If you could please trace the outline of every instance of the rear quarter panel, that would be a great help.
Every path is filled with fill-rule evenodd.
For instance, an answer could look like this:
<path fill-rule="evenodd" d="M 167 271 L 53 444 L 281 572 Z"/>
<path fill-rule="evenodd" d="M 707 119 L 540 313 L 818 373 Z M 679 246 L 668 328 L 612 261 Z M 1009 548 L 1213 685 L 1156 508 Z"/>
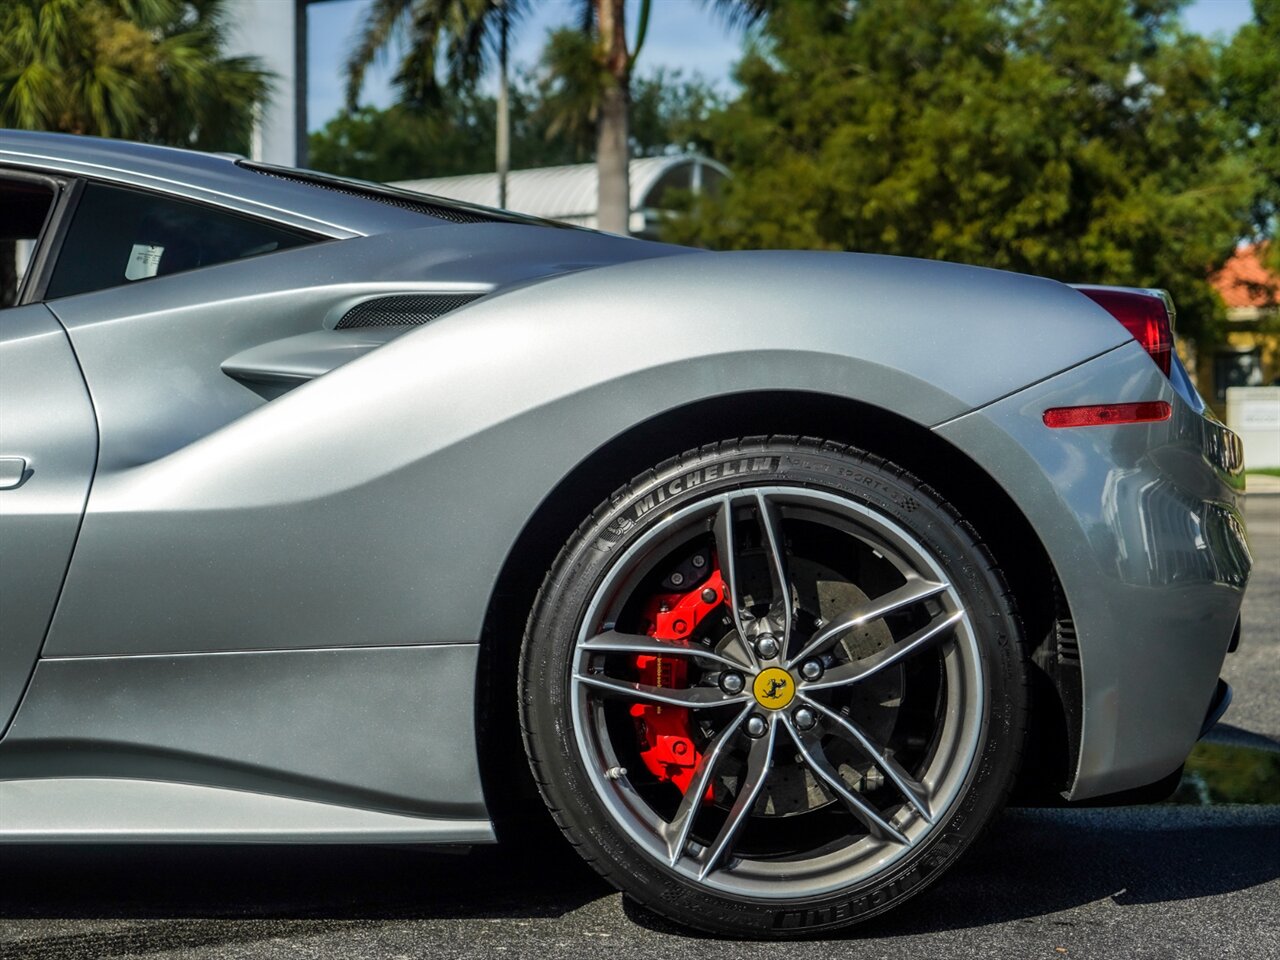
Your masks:
<path fill-rule="evenodd" d="M 1199 736 L 1240 607 L 1251 564 L 1232 475 L 1241 469 L 1233 436 L 1184 401 L 1137 343 L 1131 344 L 938 427 L 937 433 L 962 450 L 998 481 L 1033 522 L 1059 577 L 1076 627 L 1083 686 L 1083 719 L 1078 764 L 1069 799 L 1085 799 L 1151 784 L 1178 769 Z M 1049 430 L 1042 421 L 1043 411 L 1055 407 L 1165 399 L 1174 411 L 1168 422 Z"/>
<path fill-rule="evenodd" d="M 816 390 L 884 407 L 927 427 L 952 419 L 1123 343 L 1128 336 L 1103 310 L 1056 282 L 969 267 L 872 256 L 784 253 L 673 255 L 591 269 L 505 288 L 279 398 L 173 435 L 148 456 L 111 457 L 105 422 L 101 468 L 45 654 L 57 656 L 475 642 L 496 576 L 523 526 L 555 484 L 600 445 L 659 413 L 712 397 L 754 390 Z M 125 370 L 84 362 L 92 393 L 119 389 Z M 344 254 L 393 250 L 396 236 L 343 241 Z M 534 249 L 545 233 L 534 227 L 485 226 L 494 242 L 511 230 Z M 128 415 L 142 432 L 149 418 L 136 408 Z M 97 329 L 105 354 L 110 355 L 111 331 Z M 675 451 L 653 450 L 655 462 Z"/>

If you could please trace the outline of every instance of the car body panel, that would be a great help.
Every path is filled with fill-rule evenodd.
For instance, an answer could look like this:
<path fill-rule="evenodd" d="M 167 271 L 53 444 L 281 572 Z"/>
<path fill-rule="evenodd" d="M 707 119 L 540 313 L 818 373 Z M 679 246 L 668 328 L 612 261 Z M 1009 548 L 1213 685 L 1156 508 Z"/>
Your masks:
<path fill-rule="evenodd" d="M 0 331 L 38 317 L 48 344 L 63 336 L 60 374 L 21 386 L 21 435 L 40 435 L 46 409 L 67 408 L 65 489 L 58 510 L 62 571 L 47 579 L 45 607 L 59 597 L 42 649 L 31 637 L 0 652 L 29 690 L 0 746 L 0 801 L 19 803 L 22 837 L 280 838 L 491 838 L 479 782 L 475 699 L 481 642 L 501 571 L 549 495 L 600 451 L 658 417 L 748 393 L 817 396 L 891 414 L 952 444 L 1006 489 L 1045 545 L 1078 623 L 1086 716 L 1072 798 L 1150 783 L 1180 762 L 1203 719 L 1248 571 L 1230 479 L 1233 436 L 1203 416 L 1188 385 L 1172 386 L 1111 315 L 1079 292 L 1055 281 L 960 265 L 879 256 L 799 252 L 709 253 L 556 227 L 503 222 L 452 223 L 411 208 L 197 154 L 86 139 L 0 132 L 0 166 L 94 179 L 165 193 L 310 230 L 322 242 L 0 313 Z M 427 324 L 339 339 L 338 320 L 363 300 L 401 294 L 481 295 Z M 1175 411 L 1169 423 L 1052 432 L 1039 419 L 1046 405 L 1167 399 Z M 47 799 L 61 810 L 42 835 L 38 806 Z M 174 817 L 184 803 L 194 812 L 190 831 Z M 120 799 L 136 783 L 136 810 Z M 653 463 L 679 451 L 654 448 Z"/>
<path fill-rule="evenodd" d="M 7 843 L 102 843 L 125 842 L 166 843 L 248 843 L 429 844 L 468 845 L 494 842 L 495 837 L 489 820 L 430 819 L 220 787 L 131 778 L 55 777 L 25 780 L 0 780 L 0 807 L 5 813 L 2 837 Z"/>
<path fill-rule="evenodd" d="M 935 430 L 989 472 L 1028 516 L 1032 516 L 1062 584 L 1074 620 L 1082 668 L 1084 703 L 1080 755 L 1069 799 L 1086 799 L 1152 783 L 1177 769 L 1199 737 L 1240 608 L 1251 565 L 1236 489 L 1230 478 L 1242 468 L 1238 441 L 1224 428 L 1193 410 L 1135 342 L 1085 365 L 943 425 Z M 1174 415 L 1164 422 L 1049 430 L 1042 421 L 1049 408 L 1165 399 Z"/>
<path fill-rule="evenodd" d="M 22 462 L 21 471 L 0 489 L 0 684 L 0 734 L 6 727 L 26 686 L 54 610 L 81 520 L 97 453 L 97 434 L 93 410 L 66 333 L 45 306 L 37 304 L 3 311 L 0 326 L 0 456 Z"/>
<path fill-rule="evenodd" d="M 478 641 L 493 584 L 516 538 L 549 490 L 600 446 L 656 414 L 702 400 L 749 390 L 806 390 L 816 383 L 930 426 L 1125 341 L 1122 328 L 1063 285 L 984 270 L 890 258 L 800 254 L 697 255 L 650 259 L 576 272 L 475 301 L 268 403 L 220 371 L 223 356 L 242 348 L 267 313 L 248 302 L 169 308 L 161 282 L 52 304 L 69 329 L 100 413 L 101 461 L 65 594 L 45 645 L 49 656 Z M 995 347 L 1032 313 L 1045 325 L 1041 350 L 1012 352 L 995 370 L 955 364 L 949 359 L 976 342 Z M 325 313 L 303 284 L 277 299 L 290 313 L 270 335 L 292 335 Z M 794 298 L 784 279 L 810 290 L 814 306 L 805 325 L 779 323 Z M 397 238 L 384 236 L 345 242 L 348 262 Z M 887 308 L 891 295 L 912 279 L 925 288 L 913 304 Z M 473 228 L 482 239 L 538 228 L 496 225 Z M 992 317 L 986 307 L 992 296 L 1009 303 L 1010 316 Z M 722 289 L 714 306 L 698 291 Z M 204 322 L 216 332 L 191 338 Z M 149 367 L 149 345 L 163 365 Z"/>
<path fill-rule="evenodd" d="M 23 705 L 0 749 L 0 779 L 94 778 L 174 781 L 442 820 L 484 821 L 486 816 L 474 746 L 474 679 L 477 655 L 476 645 L 253 652 L 148 657 L 46 658 L 39 663 Z"/>

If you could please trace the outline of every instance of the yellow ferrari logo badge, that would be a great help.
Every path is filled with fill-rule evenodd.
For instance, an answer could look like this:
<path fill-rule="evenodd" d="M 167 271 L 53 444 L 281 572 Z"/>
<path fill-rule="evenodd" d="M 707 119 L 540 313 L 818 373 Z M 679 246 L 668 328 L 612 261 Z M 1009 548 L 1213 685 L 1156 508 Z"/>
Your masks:
<path fill-rule="evenodd" d="M 761 671 L 756 677 L 753 683 L 753 693 L 758 703 L 765 708 L 776 710 L 784 708 L 791 702 L 795 694 L 795 683 L 793 677 L 784 669 L 772 667 Z"/>

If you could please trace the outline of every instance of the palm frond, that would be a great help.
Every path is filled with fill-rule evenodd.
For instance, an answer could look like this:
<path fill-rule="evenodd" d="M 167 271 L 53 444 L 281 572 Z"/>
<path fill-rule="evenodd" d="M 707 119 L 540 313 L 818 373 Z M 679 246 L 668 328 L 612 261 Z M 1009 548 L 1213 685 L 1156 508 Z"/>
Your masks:
<path fill-rule="evenodd" d="M 347 81 L 346 88 L 346 100 L 348 109 L 354 109 L 358 101 L 367 69 L 387 47 L 395 35 L 403 32 L 415 6 L 422 5 L 416 0 L 374 0 L 364 26 L 348 58 L 346 66 Z"/>
<path fill-rule="evenodd" d="M 0 5 L 0 125 L 110 136 L 219 149 L 246 142 L 255 109 L 268 94 L 271 78 L 255 58 L 226 57 L 230 0 L 4 0 Z"/>
<path fill-rule="evenodd" d="M 735 29 L 749 27 L 760 21 L 778 6 L 779 0 L 701 0 L 702 4 L 716 13 L 731 27 Z"/>

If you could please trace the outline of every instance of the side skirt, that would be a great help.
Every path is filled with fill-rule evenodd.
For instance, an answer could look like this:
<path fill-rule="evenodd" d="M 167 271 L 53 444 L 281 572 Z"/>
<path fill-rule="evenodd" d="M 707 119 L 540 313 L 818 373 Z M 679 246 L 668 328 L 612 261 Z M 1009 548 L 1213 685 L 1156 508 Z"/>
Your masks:
<path fill-rule="evenodd" d="M 283 843 L 430 843 L 475 844 L 496 841 L 490 821 L 481 819 L 455 820 L 423 818 L 231 789 L 167 782 L 101 778 L 49 778 L 0 782 L 0 842 Z"/>
<path fill-rule="evenodd" d="M 474 697 L 478 644 L 442 644 L 414 646 L 97 657 L 45 658 L 38 662 L 28 692 L 0 746 L 0 783 L 45 784 L 43 797 L 61 780 L 56 797 L 82 798 L 73 781 L 126 783 L 141 813 L 157 795 L 154 785 L 191 785 L 211 792 L 182 794 L 193 804 L 192 822 L 225 823 L 206 809 L 210 798 L 234 799 L 238 813 L 226 823 L 237 824 L 253 798 L 275 811 L 293 800 L 310 804 L 288 806 L 306 824 L 328 822 L 321 813 L 376 811 L 391 817 L 376 822 L 417 828 L 423 823 L 485 823 L 489 820 L 480 783 L 476 745 Z M 32 816 L 48 816 L 68 828 L 79 822 L 51 801 L 46 812 L 32 805 Z M 0 793 L 0 834 L 9 833 L 14 801 Z M 92 806 L 75 806 L 76 817 L 97 813 Z M 169 791 L 156 814 L 167 816 Z"/>

